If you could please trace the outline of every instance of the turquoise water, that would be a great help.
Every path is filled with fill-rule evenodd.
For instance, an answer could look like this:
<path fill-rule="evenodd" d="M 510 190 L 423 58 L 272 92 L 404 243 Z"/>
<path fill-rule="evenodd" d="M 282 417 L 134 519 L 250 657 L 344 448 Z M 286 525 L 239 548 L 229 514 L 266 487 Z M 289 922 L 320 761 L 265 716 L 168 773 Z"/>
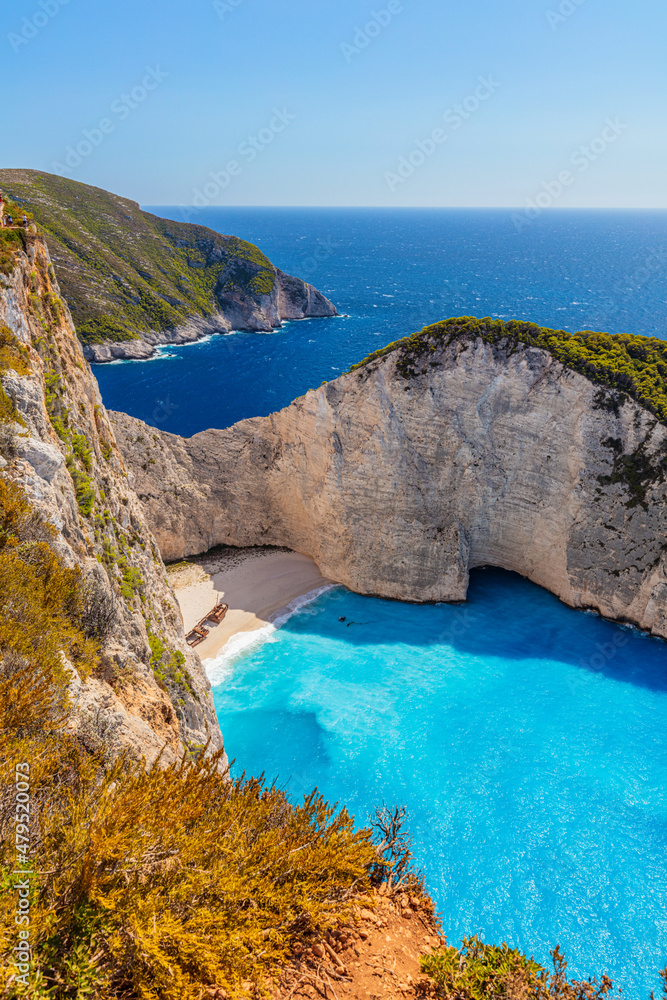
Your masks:
<path fill-rule="evenodd" d="M 477 931 L 490 940 L 506 939 L 545 960 L 558 942 L 571 960 L 571 972 L 582 975 L 610 972 L 629 998 L 648 998 L 648 989 L 660 987 L 656 972 L 667 960 L 667 645 L 564 606 L 543 590 L 512 574 L 488 569 L 474 572 L 468 605 L 415 606 L 357 596 L 337 587 L 294 616 L 264 644 L 217 666 L 219 681 L 213 692 L 229 754 L 237 759 L 236 772 L 265 773 L 298 797 L 317 786 L 330 799 L 347 803 L 360 822 L 382 801 L 407 805 L 419 863 L 442 913 L 445 931 L 452 942 Z"/>

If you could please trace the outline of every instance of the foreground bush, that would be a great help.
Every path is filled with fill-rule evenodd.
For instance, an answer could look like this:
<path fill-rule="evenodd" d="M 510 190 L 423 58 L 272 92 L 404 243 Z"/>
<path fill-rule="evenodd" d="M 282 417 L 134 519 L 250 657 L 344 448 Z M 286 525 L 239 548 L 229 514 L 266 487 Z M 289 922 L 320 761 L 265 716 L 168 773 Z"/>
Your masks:
<path fill-rule="evenodd" d="M 89 754 L 63 727 L 66 698 L 55 675 L 5 654 L 0 692 L 0 751 L 3 761 L 0 815 L 2 822 L 2 893 L 0 897 L 0 989 L 6 997 L 132 997 L 188 1000 L 200 997 L 203 985 L 218 985 L 238 996 L 244 978 L 262 982 L 280 964 L 293 940 L 313 927 L 330 929 L 349 914 L 353 895 L 368 888 L 370 867 L 379 860 L 369 831 L 356 832 L 346 810 L 335 811 L 314 792 L 299 806 L 290 805 L 283 793 L 254 779 L 231 782 L 222 771 L 220 755 L 187 760 L 165 769 L 156 764 L 150 771 L 122 756 L 106 766 L 106 755 Z M 31 852 L 35 870 L 30 910 L 32 955 L 29 993 L 15 980 L 11 954 L 17 942 L 14 829 L 16 764 L 30 762 Z"/>
<path fill-rule="evenodd" d="M 609 977 L 603 976 L 601 982 L 594 980 L 581 981 L 569 980 L 567 976 L 567 963 L 557 947 L 552 954 L 554 971 L 550 974 L 539 964 L 516 949 L 511 949 L 504 943 L 499 946 L 486 944 L 478 936 L 464 939 L 460 948 L 446 946 L 421 960 L 422 970 L 430 975 L 445 997 L 455 996 L 461 1000 L 484 1000 L 491 997 L 532 998 L 541 1000 L 599 1000 L 613 991 L 613 985 Z"/>
<path fill-rule="evenodd" d="M 85 761 L 70 752 L 71 773 L 34 791 L 40 799 L 39 867 L 47 871 L 35 890 L 31 917 L 35 928 L 35 997 L 131 996 L 185 1000 L 200 997 L 203 985 L 218 985 L 236 993 L 244 979 L 262 980 L 280 964 L 295 937 L 314 926 L 330 928 L 348 913 L 351 895 L 366 888 L 368 868 L 375 855 L 369 831 L 356 832 L 346 811 L 336 812 L 314 793 L 300 806 L 291 806 L 282 793 L 253 780 L 230 783 L 219 770 L 219 756 L 147 772 L 122 760 L 101 776 L 93 761 Z M 9 939 L 14 901 L 8 897 L 4 925 Z"/>
<path fill-rule="evenodd" d="M 612 981 L 604 974 L 601 979 L 578 980 L 569 978 L 567 974 L 568 963 L 557 946 L 551 954 L 553 971 L 549 971 L 517 949 L 509 948 L 504 942 L 501 946 L 486 944 L 478 936 L 465 938 L 459 948 L 445 945 L 421 959 L 421 970 L 431 977 L 443 998 L 459 1000 L 488 1000 L 504 998 L 508 1000 L 602 1000 L 606 995 L 621 997 L 622 990 L 615 992 Z M 663 981 L 663 996 L 667 999 L 667 968 L 659 974 Z"/>

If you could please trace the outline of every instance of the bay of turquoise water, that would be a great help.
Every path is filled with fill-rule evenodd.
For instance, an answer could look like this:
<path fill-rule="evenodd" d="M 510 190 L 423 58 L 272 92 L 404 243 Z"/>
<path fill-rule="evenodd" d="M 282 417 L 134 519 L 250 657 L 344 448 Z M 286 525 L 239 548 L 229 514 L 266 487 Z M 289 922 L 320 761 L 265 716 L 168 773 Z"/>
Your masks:
<path fill-rule="evenodd" d="M 573 975 L 611 973 L 629 1000 L 647 1000 L 667 956 L 667 644 L 565 607 L 549 594 L 516 576 L 494 569 L 474 572 L 466 606 L 414 606 L 361 597 L 337 587 L 291 618 L 267 642 L 215 664 L 215 701 L 230 756 L 237 758 L 236 772 L 265 773 L 299 797 L 317 785 L 328 798 L 346 803 L 360 822 L 382 801 L 407 805 L 417 855 L 451 941 L 479 931 L 489 940 L 507 940 L 545 961 L 557 942 L 569 956 Z M 667 337 L 667 212 L 550 212 L 517 234 L 506 211 L 208 209 L 192 220 L 255 241 L 277 265 L 314 283 L 338 305 L 342 318 L 288 324 L 270 335 L 238 333 L 163 351 L 155 361 L 94 366 L 106 404 L 169 431 L 186 435 L 278 409 L 384 344 L 450 315 L 472 314 L 524 319 L 572 331 L 589 328 Z M 178 209 L 158 209 L 159 214 L 180 219 Z"/>
<path fill-rule="evenodd" d="M 590 615 L 570 610 L 545 591 L 516 576 L 499 570 L 474 571 L 467 605 L 409 605 L 355 595 L 338 587 L 295 615 L 261 645 L 213 668 L 215 704 L 235 772 L 264 773 L 298 799 L 317 786 L 328 799 L 346 804 L 361 823 L 382 802 L 407 806 L 417 862 L 438 905 L 447 937 L 452 943 L 473 932 L 490 941 L 507 940 L 546 962 L 556 943 L 567 953 L 573 975 L 611 974 L 628 998 L 647 998 L 667 957 L 667 645 Z"/>

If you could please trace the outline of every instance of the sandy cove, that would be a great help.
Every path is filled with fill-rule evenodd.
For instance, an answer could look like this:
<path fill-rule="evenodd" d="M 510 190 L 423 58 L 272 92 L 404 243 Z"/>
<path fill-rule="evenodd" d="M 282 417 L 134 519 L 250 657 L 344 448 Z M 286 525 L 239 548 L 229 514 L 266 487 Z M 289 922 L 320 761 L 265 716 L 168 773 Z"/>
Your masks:
<path fill-rule="evenodd" d="M 202 660 L 215 658 L 233 635 L 262 629 L 295 599 L 332 584 L 320 572 L 314 561 L 306 556 L 285 549 L 243 549 L 221 548 L 168 567 L 169 579 L 175 591 L 183 617 L 186 633 L 220 601 L 229 604 L 229 611 L 220 625 L 212 627 L 208 638 L 196 648 Z"/>

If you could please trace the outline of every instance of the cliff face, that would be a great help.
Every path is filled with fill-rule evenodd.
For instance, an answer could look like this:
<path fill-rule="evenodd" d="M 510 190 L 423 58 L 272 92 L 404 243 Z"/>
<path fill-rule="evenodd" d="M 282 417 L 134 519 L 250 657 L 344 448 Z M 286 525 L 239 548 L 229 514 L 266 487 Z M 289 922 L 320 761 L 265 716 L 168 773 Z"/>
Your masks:
<path fill-rule="evenodd" d="M 166 745 L 163 758 L 166 762 L 209 741 L 213 749 L 223 746 L 208 682 L 198 657 L 185 643 L 180 612 L 140 504 L 132 489 L 95 381 L 84 359 L 68 310 L 61 298 L 45 243 L 37 236 L 23 235 L 23 249 L 16 249 L 13 262 L 0 277 L 0 327 L 4 342 L 19 343 L 25 350 L 20 373 L 5 363 L 6 355 L 0 352 L 0 376 L 3 392 L 0 401 L 0 445 L 2 474 L 18 482 L 41 513 L 58 530 L 53 545 L 69 566 L 80 566 L 88 588 L 108 614 L 100 669 L 84 683 L 72 668 L 72 728 L 84 729 L 91 740 L 113 739 L 151 762 Z"/>
<path fill-rule="evenodd" d="M 143 359 L 153 356 L 157 345 L 190 343 L 210 334 L 227 333 L 233 330 L 268 332 L 281 326 L 283 321 L 336 316 L 337 312 L 333 304 L 311 285 L 272 267 L 269 280 L 270 291 L 249 293 L 247 289 L 236 281 L 234 275 L 236 269 L 233 263 L 222 272 L 214 288 L 215 304 L 210 312 L 190 315 L 182 322 L 172 327 L 142 331 L 139 339 L 116 341 L 90 342 L 83 345 L 84 356 L 92 363 L 102 363 L 118 359 Z"/>
<path fill-rule="evenodd" d="M 150 358 L 157 344 L 190 342 L 208 334 L 236 329 L 266 331 L 279 327 L 283 320 L 336 315 L 336 307 L 312 286 L 277 269 L 257 247 L 237 237 L 222 235 L 203 226 L 163 219 L 141 210 L 135 202 L 78 182 L 42 172 L 25 170 L 0 170 L 0 185 L 4 193 L 33 215 L 45 235 L 63 293 L 71 309 L 87 360 L 102 362 L 120 358 Z"/>
<path fill-rule="evenodd" d="M 629 621 L 667 638 L 666 485 L 667 429 L 647 410 L 618 392 L 607 393 L 542 349 L 473 337 L 452 343 L 435 341 L 407 375 L 399 353 L 391 353 L 312 392 L 271 417 L 246 420 L 226 430 L 208 430 L 188 440 L 153 430 L 123 414 L 111 414 L 119 445 L 133 474 L 133 482 L 165 559 L 176 559 L 217 545 L 284 545 L 314 557 L 323 574 L 361 593 L 412 601 L 458 601 L 466 598 L 470 568 L 487 565 L 515 571 L 543 586 L 574 607 L 595 609 L 609 618 Z"/>

